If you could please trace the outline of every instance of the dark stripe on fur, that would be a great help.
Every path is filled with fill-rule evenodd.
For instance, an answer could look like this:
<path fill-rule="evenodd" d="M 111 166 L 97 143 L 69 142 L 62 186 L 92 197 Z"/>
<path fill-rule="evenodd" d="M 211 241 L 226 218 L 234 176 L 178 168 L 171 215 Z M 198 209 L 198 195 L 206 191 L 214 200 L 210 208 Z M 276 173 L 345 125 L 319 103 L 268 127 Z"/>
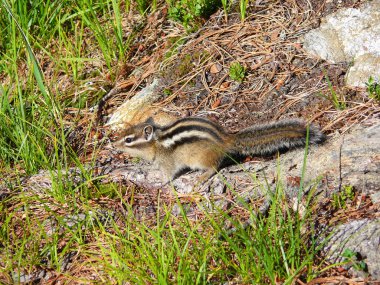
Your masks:
<path fill-rule="evenodd" d="M 210 134 L 215 140 L 219 142 L 223 142 L 223 140 L 216 132 L 209 128 L 205 126 L 197 125 L 187 125 L 179 127 L 173 129 L 171 132 L 165 133 L 160 137 L 161 142 L 162 141 L 168 138 L 173 138 L 175 135 L 183 133 L 194 130 L 196 131 L 203 132 Z M 204 139 L 206 138 L 201 138 Z"/>
<path fill-rule="evenodd" d="M 195 122 L 207 124 L 221 132 L 224 133 L 223 129 L 217 124 L 207 119 L 199 117 L 186 117 L 188 118 L 183 118 L 178 120 L 172 124 L 167 126 L 162 127 L 161 130 L 164 132 L 171 128 L 175 127 L 175 126 L 184 122 Z"/>
<path fill-rule="evenodd" d="M 187 144 L 189 144 L 201 141 L 208 141 L 208 139 L 194 136 L 194 137 L 183 138 L 180 140 L 176 141 L 176 143 L 171 147 L 170 148 L 174 150 L 175 149 L 180 146 Z"/>
<path fill-rule="evenodd" d="M 269 155 L 279 151 L 306 146 L 307 126 L 304 122 L 296 120 L 288 120 L 269 124 L 250 127 L 239 132 L 236 135 L 235 149 L 232 151 L 248 155 Z M 309 143 L 314 144 L 321 143 L 325 140 L 325 136 L 316 128 L 313 126 L 309 126 Z"/>

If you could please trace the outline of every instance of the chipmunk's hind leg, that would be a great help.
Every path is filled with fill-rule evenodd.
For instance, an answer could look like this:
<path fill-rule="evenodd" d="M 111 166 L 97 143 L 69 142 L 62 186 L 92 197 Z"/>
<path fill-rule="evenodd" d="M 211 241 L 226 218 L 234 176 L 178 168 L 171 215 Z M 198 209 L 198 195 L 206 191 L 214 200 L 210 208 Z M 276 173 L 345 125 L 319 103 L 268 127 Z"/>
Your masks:
<path fill-rule="evenodd" d="M 205 182 L 214 176 L 217 172 L 217 170 L 212 168 L 208 169 L 199 177 L 199 182 L 203 183 Z"/>

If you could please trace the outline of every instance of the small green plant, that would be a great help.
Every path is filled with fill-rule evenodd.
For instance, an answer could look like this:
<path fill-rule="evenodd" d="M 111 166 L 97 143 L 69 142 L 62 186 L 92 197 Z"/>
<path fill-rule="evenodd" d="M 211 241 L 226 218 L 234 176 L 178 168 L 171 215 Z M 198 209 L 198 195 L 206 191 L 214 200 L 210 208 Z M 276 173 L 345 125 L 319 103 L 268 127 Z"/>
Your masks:
<path fill-rule="evenodd" d="M 338 110 L 342 110 L 346 109 L 346 105 L 344 97 L 342 95 L 338 95 L 333 86 L 326 73 L 325 71 L 325 78 L 328 84 L 328 85 L 330 92 L 330 96 L 320 93 L 320 97 L 321 96 L 325 98 L 332 102 L 333 106 Z"/>
<path fill-rule="evenodd" d="M 182 37 L 172 37 L 174 38 L 170 38 L 168 41 L 170 45 L 170 49 L 166 52 L 165 57 L 165 59 L 169 59 L 172 56 L 177 54 L 180 47 L 185 43 L 185 39 Z"/>
<path fill-rule="evenodd" d="M 206 19 L 210 17 L 221 5 L 221 0 L 197 0 L 193 1 L 185 0 L 167 0 L 169 8 L 169 17 L 176 21 L 180 22 L 186 29 L 191 30 L 197 29 L 200 23 L 201 19 Z"/>
<path fill-rule="evenodd" d="M 362 271 L 366 272 L 367 270 L 367 264 L 362 260 L 360 260 L 360 255 L 359 253 L 347 248 L 346 248 L 343 253 L 342 255 L 346 263 L 352 265 L 353 268 L 358 271 Z"/>
<path fill-rule="evenodd" d="M 333 202 L 332 201 L 334 208 L 339 209 L 344 209 L 348 206 L 346 206 L 347 201 L 351 201 L 353 200 L 355 195 L 353 187 L 353 186 L 348 185 L 350 186 L 343 186 L 343 191 L 339 193 L 332 194 Z"/>
<path fill-rule="evenodd" d="M 229 70 L 229 74 L 230 78 L 236 81 L 241 83 L 243 80 L 245 76 L 246 70 L 246 68 L 242 66 L 239 62 L 236 62 L 231 64 Z"/>
<path fill-rule="evenodd" d="M 172 93 L 172 90 L 168 89 L 164 89 L 163 91 L 164 95 L 168 96 L 172 95 L 173 91 Z"/>
<path fill-rule="evenodd" d="M 372 76 L 370 76 L 367 83 L 366 82 L 367 90 L 368 94 L 369 92 L 369 97 L 374 99 L 380 101 L 380 86 L 379 82 L 376 82 Z"/>

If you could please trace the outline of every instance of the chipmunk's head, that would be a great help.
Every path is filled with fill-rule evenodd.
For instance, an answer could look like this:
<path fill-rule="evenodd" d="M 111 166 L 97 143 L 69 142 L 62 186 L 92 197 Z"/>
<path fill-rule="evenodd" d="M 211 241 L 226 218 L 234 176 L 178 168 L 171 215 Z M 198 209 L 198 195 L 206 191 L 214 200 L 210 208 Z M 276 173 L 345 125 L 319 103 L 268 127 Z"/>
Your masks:
<path fill-rule="evenodd" d="M 155 153 L 155 146 L 154 133 L 156 128 L 154 124 L 150 119 L 145 122 L 134 126 L 131 126 L 123 130 L 117 131 L 109 135 L 109 137 L 114 147 L 120 150 L 125 152 L 134 157 L 140 157 L 149 160 L 153 160 Z"/>

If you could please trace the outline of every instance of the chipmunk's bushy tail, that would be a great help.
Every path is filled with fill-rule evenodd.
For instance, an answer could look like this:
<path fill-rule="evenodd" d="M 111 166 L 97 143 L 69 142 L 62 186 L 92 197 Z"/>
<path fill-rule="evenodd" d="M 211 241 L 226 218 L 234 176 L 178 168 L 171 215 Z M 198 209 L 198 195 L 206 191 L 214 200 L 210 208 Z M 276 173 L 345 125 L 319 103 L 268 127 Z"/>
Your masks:
<path fill-rule="evenodd" d="M 233 152 L 245 155 L 269 155 L 276 152 L 305 146 L 307 135 L 307 129 L 309 129 L 309 144 L 315 144 L 322 143 L 325 139 L 324 134 L 317 128 L 313 126 L 308 126 L 305 122 L 298 120 L 285 120 L 278 122 L 262 125 L 253 126 L 242 130 L 235 134 L 235 140 L 233 148 Z"/>

